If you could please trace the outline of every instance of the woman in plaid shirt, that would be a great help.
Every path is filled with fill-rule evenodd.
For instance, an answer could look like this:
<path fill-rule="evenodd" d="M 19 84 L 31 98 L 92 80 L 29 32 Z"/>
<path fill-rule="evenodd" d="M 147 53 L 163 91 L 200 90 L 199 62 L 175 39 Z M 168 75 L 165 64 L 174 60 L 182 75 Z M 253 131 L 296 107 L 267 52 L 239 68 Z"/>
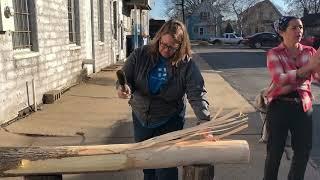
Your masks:
<path fill-rule="evenodd" d="M 312 79 L 320 79 L 316 71 L 320 66 L 320 50 L 317 51 L 311 47 L 303 45 L 299 43 L 303 34 L 303 26 L 302 22 L 299 18 L 290 16 L 284 16 L 274 23 L 274 27 L 277 33 L 281 36 L 283 41 L 279 46 L 272 49 L 267 53 L 267 65 L 271 78 L 272 82 L 267 91 L 268 108 L 267 111 L 267 128 L 269 132 L 269 138 L 267 144 L 267 153 L 264 172 L 264 180 L 276 180 L 278 175 L 278 171 L 286 140 L 289 130 L 292 136 L 292 147 L 294 154 L 291 164 L 290 171 L 288 175 L 288 180 L 303 180 L 306 167 L 309 157 L 310 151 L 312 147 L 312 96 L 310 87 Z"/>

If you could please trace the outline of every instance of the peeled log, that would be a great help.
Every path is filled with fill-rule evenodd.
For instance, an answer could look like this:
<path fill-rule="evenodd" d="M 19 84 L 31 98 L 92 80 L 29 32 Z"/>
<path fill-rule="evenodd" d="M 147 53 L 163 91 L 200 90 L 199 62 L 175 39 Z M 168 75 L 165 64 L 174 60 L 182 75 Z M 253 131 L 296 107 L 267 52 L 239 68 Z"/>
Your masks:
<path fill-rule="evenodd" d="M 41 174 L 59 174 L 82 173 L 97 172 L 114 171 L 131 169 L 154 168 L 161 168 L 199 164 L 235 163 L 247 163 L 249 160 L 249 147 L 247 142 L 242 140 L 225 140 L 216 142 L 200 140 L 195 140 L 191 141 L 184 141 L 173 144 L 154 146 L 141 148 L 137 148 L 137 144 L 120 144 L 89 146 L 72 146 L 50 147 L 0 147 L 0 176 L 19 176 Z"/>
<path fill-rule="evenodd" d="M 247 122 L 247 117 L 240 112 L 238 116 L 236 110 L 219 117 L 216 115 L 213 120 L 194 127 L 172 132 L 137 143 L 133 144 L 121 144 L 90 146 L 71 146 L 49 147 L 0 147 L 0 176 L 24 176 L 28 175 L 86 173 L 93 172 L 118 171 L 120 170 L 150 168 L 161 168 L 199 164 L 238 163 L 247 163 L 249 160 L 249 147 L 247 142 L 242 140 L 216 141 L 216 142 L 200 140 L 188 140 L 209 133 L 213 133 L 218 140 L 248 127 Z"/>

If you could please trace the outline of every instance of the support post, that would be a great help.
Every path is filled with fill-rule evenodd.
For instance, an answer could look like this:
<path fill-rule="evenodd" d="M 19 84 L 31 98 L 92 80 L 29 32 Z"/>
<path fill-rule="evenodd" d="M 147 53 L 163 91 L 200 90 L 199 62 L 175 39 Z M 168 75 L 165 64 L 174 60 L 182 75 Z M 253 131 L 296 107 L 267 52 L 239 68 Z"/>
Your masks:
<path fill-rule="evenodd" d="M 214 178 L 214 166 L 212 165 L 194 165 L 190 166 L 184 166 L 183 169 L 183 180 L 213 180 Z"/>

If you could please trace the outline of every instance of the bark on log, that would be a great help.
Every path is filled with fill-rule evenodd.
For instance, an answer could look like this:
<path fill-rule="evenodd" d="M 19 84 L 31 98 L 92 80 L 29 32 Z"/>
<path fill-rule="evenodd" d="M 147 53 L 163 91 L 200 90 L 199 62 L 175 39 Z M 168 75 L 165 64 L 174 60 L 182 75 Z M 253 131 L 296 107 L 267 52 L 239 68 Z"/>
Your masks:
<path fill-rule="evenodd" d="M 53 174 L 61 174 L 80 173 L 97 172 L 114 171 L 132 169 L 155 168 L 161 168 L 199 164 L 235 163 L 247 163 L 249 160 L 249 147 L 247 142 L 242 140 L 219 141 L 213 142 L 198 140 L 192 141 L 185 141 L 178 143 L 165 145 L 153 146 L 139 149 L 136 144 L 121 144 L 90 146 L 72 146 L 50 147 L 0 147 L 0 176 L 21 176 L 30 175 Z"/>

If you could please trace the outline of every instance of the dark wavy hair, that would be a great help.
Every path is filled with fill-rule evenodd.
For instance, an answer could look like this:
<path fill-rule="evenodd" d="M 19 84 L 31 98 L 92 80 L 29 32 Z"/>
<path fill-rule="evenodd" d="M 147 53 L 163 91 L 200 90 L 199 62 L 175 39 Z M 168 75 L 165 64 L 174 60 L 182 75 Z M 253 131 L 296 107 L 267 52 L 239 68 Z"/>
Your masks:
<path fill-rule="evenodd" d="M 280 31 L 284 32 L 288 28 L 289 24 L 290 21 L 294 19 L 300 19 L 300 18 L 293 16 L 282 16 L 281 18 L 274 22 L 273 26 L 276 32 L 279 33 L 280 33 Z"/>
<path fill-rule="evenodd" d="M 280 36 L 280 32 L 285 32 L 287 29 L 289 25 L 289 23 L 291 20 L 298 19 L 300 20 L 301 19 L 295 16 L 282 16 L 282 17 L 278 19 L 278 20 L 273 23 L 273 27 L 275 31 L 278 35 L 280 38 L 282 42 L 283 40 L 283 39 L 281 35 Z"/>

